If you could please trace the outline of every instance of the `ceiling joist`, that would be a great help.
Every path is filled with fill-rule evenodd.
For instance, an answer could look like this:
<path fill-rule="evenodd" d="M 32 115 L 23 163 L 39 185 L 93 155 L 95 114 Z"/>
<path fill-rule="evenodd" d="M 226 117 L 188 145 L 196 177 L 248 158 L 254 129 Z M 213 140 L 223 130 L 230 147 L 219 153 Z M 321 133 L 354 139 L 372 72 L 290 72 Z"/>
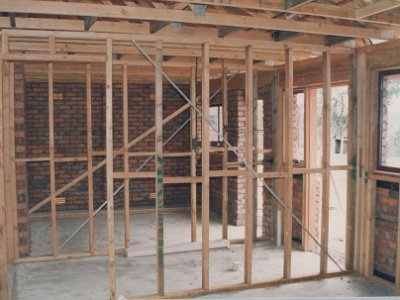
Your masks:
<path fill-rule="evenodd" d="M 373 16 L 377 14 L 397 7 L 395 0 L 382 0 L 376 3 L 358 9 L 344 5 L 342 6 L 335 4 L 318 3 L 309 1 L 299 1 L 300 5 L 291 4 L 280 0 L 271 0 L 267 1 L 251 0 L 242 1 L 242 0 L 217 1 L 193 0 L 164 0 L 165 2 L 184 3 L 200 3 L 215 6 L 230 7 L 246 9 L 250 9 L 256 11 L 264 11 L 284 13 L 294 13 L 309 16 L 314 16 L 347 20 L 358 20 L 362 15 L 371 17 L 367 19 L 363 19 L 363 22 L 389 25 L 394 24 L 400 25 L 400 20 L 393 20 L 392 15 L 380 15 L 379 18 Z M 292 6 L 290 9 L 286 9 L 285 5 Z M 366 13 L 370 10 L 374 11 L 371 13 Z M 291 2 L 296 0 L 287 0 Z"/>
<path fill-rule="evenodd" d="M 363 19 L 383 12 L 400 7 L 400 1 L 396 0 L 382 0 L 355 10 L 355 15 L 356 19 Z"/>
<path fill-rule="evenodd" d="M 200 25 L 228 26 L 232 26 L 240 28 L 247 28 L 269 30 L 278 30 L 316 34 L 322 34 L 342 36 L 350 36 L 356 38 L 392 39 L 396 37 L 395 32 L 388 27 L 383 30 L 380 29 L 309 22 L 279 19 L 272 19 L 256 17 L 240 16 L 222 14 L 208 13 L 204 16 L 198 17 L 194 17 L 192 12 L 166 9 L 120 6 L 109 5 L 74 3 L 57 2 L 24 0 L 16 1 L 5 0 L 0 3 L 0 11 L 12 13 L 46 14 L 50 15 L 67 16 L 82 16 L 93 15 L 93 17 L 101 17 L 122 20 L 159 21 L 170 22 L 177 22 Z"/>

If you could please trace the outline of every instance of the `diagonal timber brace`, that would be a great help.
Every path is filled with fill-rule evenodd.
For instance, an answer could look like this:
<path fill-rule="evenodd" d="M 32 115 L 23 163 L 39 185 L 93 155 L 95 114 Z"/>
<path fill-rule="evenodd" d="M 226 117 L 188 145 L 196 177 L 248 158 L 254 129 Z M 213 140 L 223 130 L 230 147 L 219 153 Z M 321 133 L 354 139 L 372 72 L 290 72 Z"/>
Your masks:
<path fill-rule="evenodd" d="M 74 232 L 61 243 L 58 249 L 60 250 L 74 238 L 89 222 L 89 217 L 83 222 L 81 224 Z M 163 146 L 167 144 L 186 126 L 190 121 L 190 117 L 181 125 L 164 141 Z M 136 170 L 136 172 L 140 172 L 151 160 L 153 157 L 151 154 Z M 105 201 L 93 212 L 93 217 L 97 215 L 107 204 L 107 201 Z M 124 188 L 125 184 L 123 182 L 113 193 L 114 197 Z M 210 98 L 210 101 L 216 97 L 222 90 L 222 88 L 220 88 L 212 94 Z M 228 83 L 235 78 L 239 71 L 232 75 L 227 81 Z M 200 99 L 200 95 L 196 99 L 196 103 Z"/>
<path fill-rule="evenodd" d="M 174 82 L 154 61 L 146 52 L 136 41 L 135 39 L 131 38 L 131 41 L 136 47 L 144 56 L 154 67 L 157 71 L 161 73 L 164 77 L 187 102 L 196 113 L 206 121 L 210 127 L 219 137 L 225 144 L 228 148 L 229 151 L 233 152 L 240 162 L 250 171 L 254 178 L 255 178 L 261 182 L 266 190 L 268 191 L 275 201 L 280 204 L 283 209 L 288 212 L 291 217 L 292 217 L 320 248 L 333 263 L 338 267 L 340 271 L 343 271 L 342 267 L 339 264 L 329 253 L 327 248 L 322 245 L 318 240 L 302 222 L 294 213 L 292 209 L 281 199 L 277 195 L 272 189 L 250 164 L 248 162 L 245 158 L 236 151 L 232 145 L 219 131 L 210 121 L 208 118 L 205 118 L 201 110 L 194 105 L 191 101 L 179 88 Z"/>
<path fill-rule="evenodd" d="M 70 188 L 84 179 L 88 176 L 88 172 L 86 171 L 55 192 L 55 196 L 57 196 L 64 192 Z M 136 144 L 143 139 L 156 131 L 154 126 L 149 129 L 134 139 L 129 142 L 128 147 L 129 148 Z M 163 125 L 164 125 L 185 111 L 190 107 L 190 104 L 186 104 L 171 114 L 163 120 Z M 29 210 L 30 214 L 36 211 L 51 201 L 51 197 L 49 196 L 37 204 Z M 106 159 L 103 160 L 93 167 L 93 172 L 94 172 L 106 165 Z M 119 150 L 123 152 L 124 148 L 121 148 Z M 114 158 L 120 154 L 114 154 Z"/>

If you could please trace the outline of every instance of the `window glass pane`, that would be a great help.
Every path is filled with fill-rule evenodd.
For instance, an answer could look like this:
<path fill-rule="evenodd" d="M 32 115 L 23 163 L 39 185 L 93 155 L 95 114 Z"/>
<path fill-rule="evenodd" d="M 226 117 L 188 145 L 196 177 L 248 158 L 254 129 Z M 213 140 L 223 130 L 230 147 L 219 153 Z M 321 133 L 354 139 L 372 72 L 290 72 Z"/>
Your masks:
<path fill-rule="evenodd" d="M 348 85 L 344 86 L 336 86 L 331 88 L 331 165 L 347 165 L 347 145 L 348 123 Z"/>
<path fill-rule="evenodd" d="M 223 126 L 222 113 L 223 113 L 222 106 L 212 106 L 214 107 L 210 107 L 210 112 L 209 119 L 212 126 L 216 129 L 217 129 L 220 134 L 222 134 L 223 130 Z M 209 138 L 211 142 L 216 142 L 221 141 L 217 132 L 212 129 L 210 125 Z"/>
<path fill-rule="evenodd" d="M 323 151 L 323 99 L 323 89 L 319 87 L 316 91 L 317 111 L 317 159 L 316 164 L 317 162 L 317 167 L 321 167 Z"/>
<path fill-rule="evenodd" d="M 381 86 L 381 100 L 380 123 L 380 160 L 381 166 L 396 168 L 400 168 L 400 93 L 400 74 L 390 74 L 382 77 Z"/>
<path fill-rule="evenodd" d="M 293 159 L 298 162 L 303 162 L 304 160 L 304 114 L 305 96 L 303 92 L 294 94 L 293 117 Z"/>

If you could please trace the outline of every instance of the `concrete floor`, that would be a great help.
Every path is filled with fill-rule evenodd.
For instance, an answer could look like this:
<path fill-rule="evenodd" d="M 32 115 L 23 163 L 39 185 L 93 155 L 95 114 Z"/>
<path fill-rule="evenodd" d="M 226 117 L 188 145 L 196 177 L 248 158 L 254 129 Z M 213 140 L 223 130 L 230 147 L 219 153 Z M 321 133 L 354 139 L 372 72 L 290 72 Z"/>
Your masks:
<path fill-rule="evenodd" d="M 108 266 L 106 257 L 95 257 L 61 261 L 18 264 L 16 272 L 15 299 L 43 300 L 48 299 L 68 299 L 83 300 L 108 298 Z M 336 278 L 310 283 L 292 284 L 288 287 L 274 287 L 236 293 L 233 295 L 240 297 L 305 296 L 313 295 L 318 296 L 367 296 L 385 296 L 396 295 L 390 290 L 378 285 L 374 285 L 360 278 L 347 276 L 340 279 Z M 156 256 L 147 257 L 117 257 L 117 291 L 119 296 L 137 296 L 156 293 Z M 165 255 L 165 292 L 201 288 L 201 251 Z M 243 245 L 234 245 L 227 249 L 210 250 L 210 287 L 228 285 L 243 282 L 244 275 L 243 270 L 244 250 Z M 282 277 L 283 261 L 283 248 L 277 248 L 272 242 L 257 242 L 253 249 L 253 282 L 278 279 Z M 131 227 L 132 249 L 155 245 L 155 230 L 154 213 L 144 215 L 133 215 L 131 219 Z M 185 212 L 165 213 L 165 245 L 190 240 L 190 212 Z M 312 253 L 294 250 L 292 254 L 292 276 L 311 275 L 319 273 L 319 256 Z M 44 255 L 50 251 L 50 221 L 32 221 L 32 253 Z M 87 229 L 85 229 L 61 252 L 66 253 L 87 251 Z M 101 250 L 106 248 L 106 217 L 97 217 L 96 222 L 96 249 Z M 76 219 L 65 219 L 58 222 L 58 236 L 61 241 L 71 233 L 82 220 Z M 210 239 L 221 239 L 221 228 L 219 218 L 212 214 L 210 230 Z M 123 245 L 123 225 L 122 220 L 119 216 L 116 221 L 116 239 L 118 247 Z M 229 227 L 230 238 L 243 237 L 243 227 Z M 230 294 L 212 294 L 204 297 L 234 297 Z M 197 236 L 201 236 L 200 220 L 199 219 Z M 338 270 L 330 261 L 330 271 Z"/>

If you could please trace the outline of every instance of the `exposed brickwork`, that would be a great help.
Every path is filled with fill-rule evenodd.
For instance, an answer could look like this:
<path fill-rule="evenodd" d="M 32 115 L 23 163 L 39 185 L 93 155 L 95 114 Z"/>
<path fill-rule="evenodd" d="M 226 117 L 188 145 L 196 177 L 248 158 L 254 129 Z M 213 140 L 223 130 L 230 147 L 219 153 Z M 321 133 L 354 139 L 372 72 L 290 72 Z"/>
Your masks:
<path fill-rule="evenodd" d="M 54 83 L 54 93 L 62 95 L 63 99 L 54 101 L 54 113 L 55 117 L 54 128 L 56 156 L 86 156 L 87 151 L 86 128 L 86 84 Z M 48 144 L 48 90 L 47 83 L 26 83 L 26 117 L 27 139 L 27 157 L 48 156 L 49 151 Z M 28 164 L 29 202 L 30 208 L 50 194 L 49 162 L 35 162 Z M 92 84 L 92 99 L 93 147 L 94 151 L 104 150 L 104 96 L 102 84 Z M 58 207 L 57 210 L 74 209 L 87 209 L 87 180 L 85 179 L 59 196 L 66 198 L 66 204 Z M 75 162 L 73 163 L 56 163 L 56 187 L 60 188 L 82 173 L 87 170 L 87 162 Z M 94 181 L 94 201 L 96 207 L 105 200 L 104 168 L 95 172 Z M 41 210 L 49 210 L 49 205 L 45 205 Z M 95 157 L 94 162 L 100 161 L 101 157 Z"/>
<path fill-rule="evenodd" d="M 28 199 L 27 176 L 27 167 L 26 163 L 16 163 L 16 182 L 17 204 L 18 235 L 20 257 L 28 256 L 29 250 L 29 234 L 28 211 Z M 25 107 L 25 91 L 24 70 L 24 66 L 20 64 L 15 64 L 15 78 L 14 76 L 15 90 L 15 152 L 16 158 L 22 158 L 26 157 Z"/>
<path fill-rule="evenodd" d="M 86 89 L 84 84 L 68 83 L 54 83 L 54 92 L 63 94 L 63 100 L 55 100 L 55 140 L 56 156 L 85 156 L 87 147 L 86 138 Z M 48 100 L 46 83 L 27 83 L 25 89 L 27 97 L 26 102 L 27 152 L 27 157 L 48 156 Z M 135 138 L 154 125 L 154 85 L 147 85 L 129 84 L 129 140 Z M 94 151 L 104 151 L 105 143 L 104 129 L 105 115 L 104 85 L 92 84 L 92 99 L 93 147 Z M 49 162 L 44 162 L 28 163 L 29 203 L 31 207 L 49 195 Z M 87 179 L 79 183 L 61 195 L 66 198 L 66 204 L 58 207 L 58 210 L 87 209 Z M 122 85 L 115 84 L 113 89 L 114 149 L 119 149 L 122 145 L 123 140 L 122 105 Z M 150 193 L 154 193 L 154 180 L 146 180 L 132 180 L 130 185 L 131 205 L 137 205 L 154 204 L 154 200 L 150 199 Z M 64 185 L 87 169 L 87 162 L 56 163 L 56 184 L 58 188 Z M 166 205 L 188 203 L 190 196 L 190 187 L 186 183 L 165 187 L 165 199 Z M 189 158 L 165 158 L 165 176 L 189 176 Z M 164 148 L 164 152 L 181 152 L 189 150 L 189 127 L 187 126 Z M 172 88 L 165 86 L 164 91 L 164 117 L 170 114 L 185 103 Z M 94 194 L 95 208 L 105 200 L 105 172 L 103 168 L 95 172 L 94 181 Z M 168 138 L 189 116 L 188 111 L 173 120 L 164 127 L 164 139 Z M 135 152 L 148 151 L 154 151 L 154 133 L 130 149 Z M 144 162 L 147 157 L 131 157 L 129 170 L 133 171 Z M 114 171 L 122 171 L 122 159 L 118 157 L 115 161 Z M 116 207 L 122 207 L 123 192 L 116 197 Z M 143 171 L 154 170 L 154 159 L 147 164 Z M 95 157 L 94 164 L 99 161 L 104 157 Z M 188 93 L 187 86 L 181 86 L 184 92 Z M 115 187 L 119 186 L 120 182 L 115 181 Z M 48 205 L 41 210 L 49 210 Z"/>
<path fill-rule="evenodd" d="M 245 117 L 246 113 L 245 90 L 233 90 L 229 92 L 228 113 L 228 139 L 232 146 L 245 147 L 246 137 L 246 119 Z M 245 177 L 230 177 L 228 180 L 228 219 L 230 224 L 237 225 L 244 225 L 245 219 L 245 192 L 246 182 Z M 227 159 L 232 162 L 237 162 L 238 158 L 234 154 L 230 152 Z M 244 156 L 246 151 L 241 150 L 237 152 Z M 238 169 L 244 169 L 243 167 Z"/>
<path fill-rule="evenodd" d="M 294 176 L 293 177 L 293 187 L 292 206 L 293 212 L 297 218 L 299 218 L 302 222 L 303 202 L 303 176 L 301 175 L 296 175 Z M 294 220 L 293 219 L 292 226 L 292 239 L 298 242 L 301 243 L 302 239 L 302 229 L 300 225 Z"/>
<path fill-rule="evenodd" d="M 232 146 L 245 146 L 245 132 L 246 128 L 245 109 L 245 97 L 244 90 L 230 90 L 228 94 L 228 140 Z M 228 177 L 228 222 L 233 225 L 244 225 L 245 181 L 245 177 Z M 222 178 L 212 178 L 210 181 L 210 208 L 219 214 L 222 212 Z M 210 153 L 210 168 L 214 170 L 222 170 L 222 153 Z M 233 162 L 239 161 L 233 153 L 229 153 L 228 157 L 228 161 Z M 221 98 L 219 94 L 211 103 L 214 104 L 221 104 Z M 198 140 L 201 141 L 201 130 L 197 130 Z M 197 119 L 198 128 L 201 127 L 201 119 L 199 116 Z M 201 199 L 201 192 L 198 188 L 197 199 Z M 201 174 L 201 165 L 198 169 L 198 173 Z M 241 149 L 240 153 L 244 156 L 244 151 Z"/>
<path fill-rule="evenodd" d="M 399 193 L 399 184 L 391 184 L 382 182 L 378 182 L 377 187 L 376 205 L 375 224 L 375 239 L 374 266 L 374 270 L 389 276 L 395 277 L 397 245 L 398 217 Z"/>
<path fill-rule="evenodd" d="M 273 112 L 272 97 L 271 92 L 272 90 L 270 85 L 266 85 L 265 87 L 258 89 L 259 99 L 263 100 L 263 131 L 264 144 L 263 145 L 264 149 L 273 149 Z M 263 211 L 262 216 L 263 236 L 273 236 L 274 234 L 276 222 L 275 217 L 276 200 L 272 198 L 269 192 L 264 188 L 263 191 L 263 203 L 262 207 Z M 273 170 L 273 163 L 271 155 L 263 154 L 263 163 L 264 172 L 271 171 Z M 275 191 L 275 184 L 276 180 L 266 180 L 267 185 Z"/>

